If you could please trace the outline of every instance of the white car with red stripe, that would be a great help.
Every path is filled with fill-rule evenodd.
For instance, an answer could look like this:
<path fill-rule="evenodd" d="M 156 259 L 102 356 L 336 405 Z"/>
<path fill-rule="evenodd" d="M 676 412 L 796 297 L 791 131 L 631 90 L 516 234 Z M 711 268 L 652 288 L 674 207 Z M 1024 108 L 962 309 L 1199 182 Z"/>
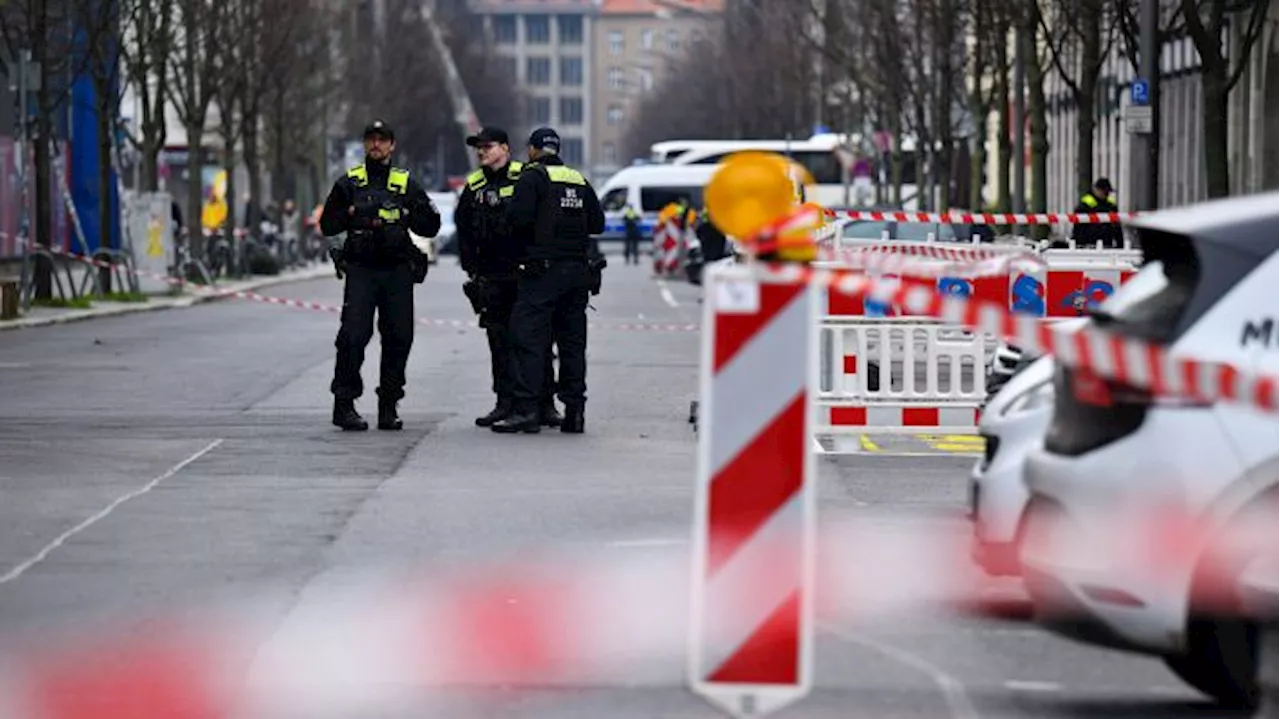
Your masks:
<path fill-rule="evenodd" d="M 1256 700 L 1257 628 L 1243 619 L 1236 601 L 1238 574 L 1261 553 L 1275 566 L 1279 427 L 1276 415 L 1242 402 L 1163 396 L 1093 374 L 1083 366 L 1056 370 L 1053 418 L 1041 444 L 1026 460 L 1026 482 L 1032 494 L 1021 566 L 1041 624 L 1084 641 L 1161 656 L 1172 670 L 1191 685 L 1225 703 L 1248 704 Z M 1142 270 L 1108 300 L 1089 324 L 1093 330 L 1149 342 L 1174 356 L 1230 366 L 1243 374 L 1274 374 L 1277 366 L 1277 306 L 1280 301 L 1276 193 L 1209 203 L 1150 215 L 1134 223 L 1145 256 Z M 1110 375 L 1119 378 L 1140 376 L 1137 365 Z M 1127 359 L 1114 355 L 1104 360 L 1122 365 Z"/>

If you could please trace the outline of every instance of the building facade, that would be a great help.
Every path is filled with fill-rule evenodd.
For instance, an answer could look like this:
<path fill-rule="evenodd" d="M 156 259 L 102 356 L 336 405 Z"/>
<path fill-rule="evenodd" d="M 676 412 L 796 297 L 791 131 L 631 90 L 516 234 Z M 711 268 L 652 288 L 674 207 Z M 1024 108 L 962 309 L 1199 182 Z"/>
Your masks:
<path fill-rule="evenodd" d="M 590 168 L 592 138 L 590 121 L 593 98 L 593 26 L 598 9 L 596 0 L 476 0 L 469 5 L 472 11 L 483 16 L 484 24 L 494 43 L 504 74 L 525 91 L 526 99 L 520 114 L 524 121 L 518 126 L 505 128 L 511 135 L 514 148 L 519 152 L 532 129 L 550 125 L 560 133 L 562 141 L 561 155 L 566 163 L 583 168 Z"/>
<path fill-rule="evenodd" d="M 724 0 L 601 0 L 595 27 L 594 55 L 597 61 L 592 95 L 595 101 L 590 120 L 593 142 L 589 152 L 589 167 L 595 177 L 604 178 L 631 163 L 631 158 L 621 156 L 623 141 L 634 107 L 665 78 L 668 69 L 706 28 L 707 21 L 719 16 Z"/>

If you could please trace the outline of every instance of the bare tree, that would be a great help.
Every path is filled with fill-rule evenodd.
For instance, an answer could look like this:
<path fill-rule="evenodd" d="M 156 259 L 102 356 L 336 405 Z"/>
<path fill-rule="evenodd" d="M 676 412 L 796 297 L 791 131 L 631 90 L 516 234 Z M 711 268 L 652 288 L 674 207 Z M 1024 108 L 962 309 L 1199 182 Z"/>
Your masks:
<path fill-rule="evenodd" d="M 169 58 L 170 83 L 168 87 L 173 106 L 186 131 L 188 150 L 187 215 L 191 238 L 192 254 L 198 257 L 203 255 L 203 242 L 197 242 L 202 216 L 202 174 L 204 163 L 203 141 L 210 107 L 224 78 L 220 74 L 218 50 L 220 43 L 221 20 L 226 5 L 220 0 L 174 0 L 182 31 L 176 35 Z M 234 197 L 228 195 L 228 203 L 234 202 Z"/>
<path fill-rule="evenodd" d="M 1016 24 L 1018 28 L 1018 41 L 1023 43 L 1023 55 L 1027 64 L 1027 107 L 1031 161 L 1030 184 L 1031 196 L 1029 210 L 1034 213 L 1047 213 L 1047 158 L 1051 148 L 1048 141 L 1047 116 L 1047 101 L 1045 93 L 1045 81 L 1050 61 L 1047 50 L 1049 42 L 1038 42 L 1043 24 L 1038 3 L 1016 3 L 1020 10 Z M 1039 225 L 1032 230 L 1037 240 L 1047 237 L 1047 226 Z"/>
<path fill-rule="evenodd" d="M 1204 153 L 1209 197 L 1223 197 L 1230 193 L 1228 138 L 1228 102 L 1230 93 L 1249 64 L 1252 49 L 1264 29 L 1268 3 L 1261 0 L 1181 0 L 1181 7 L 1187 28 L 1201 59 L 1201 84 L 1204 100 Z M 1237 31 L 1236 62 L 1234 67 L 1223 46 L 1224 32 L 1230 24 Z"/>
<path fill-rule="evenodd" d="M 57 196 L 52 169 L 51 157 L 54 144 L 54 118 L 68 96 L 69 80 L 79 71 L 74 65 L 73 41 L 66 4 L 55 0 L 16 0 L 0 7 L 0 25 L 10 56 L 17 56 L 15 50 L 23 49 L 31 51 L 31 60 L 40 67 L 39 86 L 35 93 L 35 127 L 32 135 L 35 176 L 34 236 L 38 244 L 49 247 L 52 239 L 52 208 Z M 35 296 L 41 300 L 52 296 L 51 267 L 43 262 L 36 265 Z"/>
<path fill-rule="evenodd" d="M 119 48 L 124 76 L 137 98 L 140 115 L 136 127 L 124 128 L 131 145 L 141 154 L 141 191 L 156 191 L 159 185 L 158 159 L 166 140 L 165 106 L 168 99 L 169 57 L 173 44 L 175 0 L 115 0 L 122 3 L 122 41 Z"/>
<path fill-rule="evenodd" d="M 1050 16 L 1046 18 L 1042 8 L 1037 8 L 1040 23 L 1053 65 L 1068 88 L 1075 104 L 1077 129 L 1077 189 L 1080 195 L 1086 193 L 1093 184 L 1093 161 L 1094 129 L 1096 125 L 1095 110 L 1099 74 L 1116 39 L 1118 22 L 1112 21 L 1111 3 L 1106 0 L 1046 0 Z"/>

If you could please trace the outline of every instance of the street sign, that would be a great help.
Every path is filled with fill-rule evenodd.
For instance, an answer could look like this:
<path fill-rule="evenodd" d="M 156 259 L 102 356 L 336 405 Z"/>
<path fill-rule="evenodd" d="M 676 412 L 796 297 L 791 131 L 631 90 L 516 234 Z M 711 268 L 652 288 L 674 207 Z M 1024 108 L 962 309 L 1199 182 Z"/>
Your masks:
<path fill-rule="evenodd" d="M 1145 106 L 1150 104 L 1150 87 L 1148 81 L 1144 79 L 1136 79 L 1132 82 L 1131 89 L 1131 104 L 1137 106 Z"/>
<path fill-rule="evenodd" d="M 1153 108 L 1148 105 L 1139 106 L 1137 105 L 1132 105 L 1125 109 L 1125 118 L 1126 130 L 1132 134 L 1149 134 L 1153 132 Z"/>

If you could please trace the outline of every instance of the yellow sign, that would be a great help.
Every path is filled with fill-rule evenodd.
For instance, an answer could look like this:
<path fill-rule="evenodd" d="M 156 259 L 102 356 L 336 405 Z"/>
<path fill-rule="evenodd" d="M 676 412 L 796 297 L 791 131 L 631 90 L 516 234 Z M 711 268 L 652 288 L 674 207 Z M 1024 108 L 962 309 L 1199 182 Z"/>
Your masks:
<path fill-rule="evenodd" d="M 152 257 L 159 258 L 164 256 L 163 239 L 163 224 L 153 217 L 148 224 L 148 235 L 147 256 Z"/>

